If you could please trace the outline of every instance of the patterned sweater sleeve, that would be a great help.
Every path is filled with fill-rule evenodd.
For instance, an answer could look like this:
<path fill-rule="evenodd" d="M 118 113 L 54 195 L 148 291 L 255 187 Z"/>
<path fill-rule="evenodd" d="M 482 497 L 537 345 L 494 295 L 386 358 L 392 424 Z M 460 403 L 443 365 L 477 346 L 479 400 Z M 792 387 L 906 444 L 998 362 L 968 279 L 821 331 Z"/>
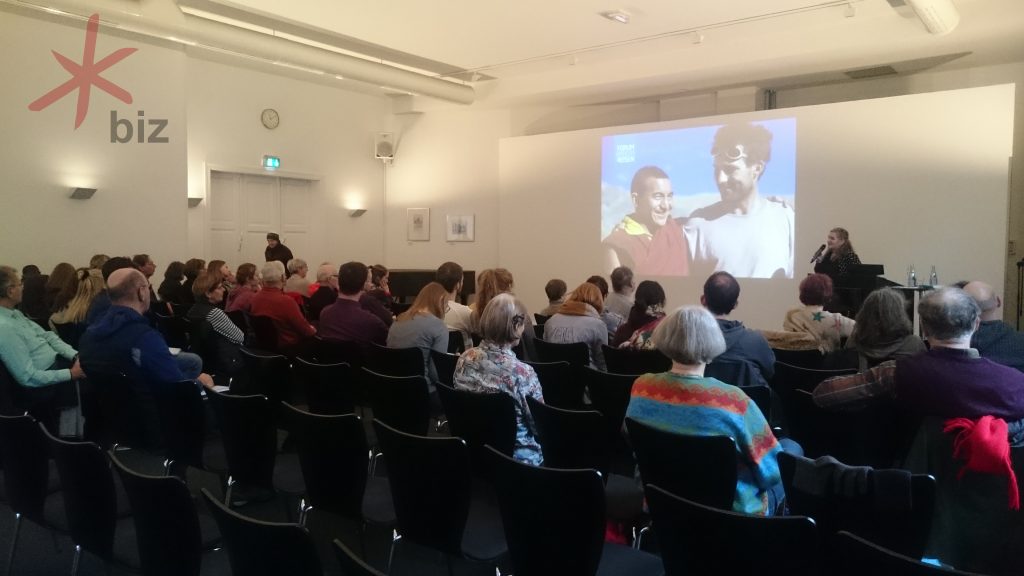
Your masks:
<path fill-rule="evenodd" d="M 244 334 L 221 309 L 214 307 L 209 312 L 206 319 L 211 325 L 214 331 L 223 336 L 233 343 L 238 344 L 242 344 L 244 339 Z"/>
<path fill-rule="evenodd" d="M 747 408 L 742 417 L 742 423 L 738 431 L 736 441 L 741 452 L 750 465 L 757 485 L 762 491 L 767 490 L 781 482 L 781 475 L 778 467 L 777 458 L 781 448 L 768 423 L 754 402 L 748 399 Z"/>

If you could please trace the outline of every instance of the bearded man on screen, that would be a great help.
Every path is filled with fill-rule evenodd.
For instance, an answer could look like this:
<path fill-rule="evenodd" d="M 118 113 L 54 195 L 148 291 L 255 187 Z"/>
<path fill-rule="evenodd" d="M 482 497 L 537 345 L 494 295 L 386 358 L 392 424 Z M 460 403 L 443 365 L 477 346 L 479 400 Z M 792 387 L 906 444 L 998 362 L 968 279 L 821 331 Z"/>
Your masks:
<path fill-rule="evenodd" d="M 673 190 L 669 177 L 662 169 L 655 166 L 645 166 L 636 172 L 631 183 L 631 197 L 635 211 L 626 216 L 603 241 L 606 252 L 606 265 L 609 271 L 624 265 L 630 268 L 638 275 L 647 276 L 683 276 L 688 274 L 689 262 L 689 247 L 681 226 L 672 217 Z"/>
<path fill-rule="evenodd" d="M 714 175 L 722 200 L 693 212 L 686 226 L 693 249 L 694 266 L 715 271 L 726 271 L 736 277 L 764 278 L 793 277 L 794 209 L 778 198 L 761 196 L 759 182 L 771 157 L 772 133 L 765 127 L 749 123 L 724 125 L 716 133 L 712 148 Z"/>

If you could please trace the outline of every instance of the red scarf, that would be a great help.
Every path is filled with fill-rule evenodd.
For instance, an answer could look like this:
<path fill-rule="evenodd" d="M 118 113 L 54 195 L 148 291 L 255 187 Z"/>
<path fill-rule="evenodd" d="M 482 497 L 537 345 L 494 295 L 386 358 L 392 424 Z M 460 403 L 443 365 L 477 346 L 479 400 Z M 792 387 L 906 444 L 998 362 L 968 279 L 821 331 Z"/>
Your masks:
<path fill-rule="evenodd" d="M 1018 487 L 1010 456 L 1007 424 L 1004 420 L 990 416 L 984 416 L 975 421 L 965 418 L 955 418 L 946 421 L 943 429 L 944 433 L 957 432 L 953 445 L 953 458 L 965 461 L 956 478 L 961 479 L 967 471 L 1004 476 L 1008 477 L 1009 509 L 1020 510 L 1020 501 Z"/>

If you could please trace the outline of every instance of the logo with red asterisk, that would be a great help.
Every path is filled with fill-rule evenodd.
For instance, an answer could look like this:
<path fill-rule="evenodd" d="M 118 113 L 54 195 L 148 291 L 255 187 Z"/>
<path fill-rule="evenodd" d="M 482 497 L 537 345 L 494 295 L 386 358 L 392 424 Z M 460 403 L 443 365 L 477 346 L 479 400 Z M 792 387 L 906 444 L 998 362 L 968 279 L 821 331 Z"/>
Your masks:
<path fill-rule="evenodd" d="M 132 94 L 99 75 L 137 50 L 136 48 L 122 48 L 95 62 L 96 45 L 99 23 L 99 14 L 94 14 L 88 19 L 86 38 L 81 65 L 55 51 L 51 52 L 60 65 L 71 74 L 71 78 L 28 105 L 30 111 L 41 111 L 73 91 L 78 90 L 77 109 L 75 123 L 75 130 L 82 124 L 88 112 L 91 88 L 94 85 L 126 104 L 132 104 Z"/>

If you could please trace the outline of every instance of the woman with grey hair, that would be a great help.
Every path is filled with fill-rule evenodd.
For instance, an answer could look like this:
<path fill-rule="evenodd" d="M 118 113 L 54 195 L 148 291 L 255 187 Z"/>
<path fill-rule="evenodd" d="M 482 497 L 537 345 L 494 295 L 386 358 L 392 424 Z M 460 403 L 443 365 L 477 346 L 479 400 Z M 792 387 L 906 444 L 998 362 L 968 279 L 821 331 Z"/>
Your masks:
<path fill-rule="evenodd" d="M 864 301 L 856 317 L 856 325 L 846 343 L 846 349 L 856 349 L 859 359 L 859 369 L 863 371 L 884 361 L 915 354 L 926 350 L 924 343 L 913 331 L 912 323 L 906 311 L 907 300 L 897 291 L 888 287 L 871 292 Z"/>
<path fill-rule="evenodd" d="M 305 260 L 297 258 L 288 261 L 287 267 L 288 275 L 284 288 L 284 292 L 295 292 L 300 294 L 305 297 L 308 293 L 311 282 L 307 277 L 308 273 L 308 265 Z"/>
<path fill-rule="evenodd" d="M 485 393 L 503 393 L 512 396 L 515 405 L 517 429 L 513 457 L 517 460 L 534 465 L 540 465 L 543 460 L 541 448 L 536 439 L 536 428 L 526 400 L 528 396 L 543 401 L 540 383 L 532 367 L 518 360 L 511 348 L 519 342 L 527 325 L 527 312 L 522 303 L 511 294 L 503 293 L 491 298 L 480 317 L 478 328 L 483 338 L 481 344 L 464 352 L 457 363 L 454 375 L 454 385 L 456 389 Z"/>
<path fill-rule="evenodd" d="M 671 433 L 701 436 L 729 436 L 735 439 L 739 458 L 733 511 L 750 514 L 772 515 L 783 496 L 777 456 L 781 448 L 765 418 L 755 404 L 741 389 L 703 375 L 705 366 L 726 350 L 725 340 L 715 319 L 704 307 L 684 306 L 667 315 L 654 331 L 653 340 L 656 348 L 672 360 L 672 369 L 667 373 L 642 375 L 635 381 L 626 415 L 634 420 Z"/>

